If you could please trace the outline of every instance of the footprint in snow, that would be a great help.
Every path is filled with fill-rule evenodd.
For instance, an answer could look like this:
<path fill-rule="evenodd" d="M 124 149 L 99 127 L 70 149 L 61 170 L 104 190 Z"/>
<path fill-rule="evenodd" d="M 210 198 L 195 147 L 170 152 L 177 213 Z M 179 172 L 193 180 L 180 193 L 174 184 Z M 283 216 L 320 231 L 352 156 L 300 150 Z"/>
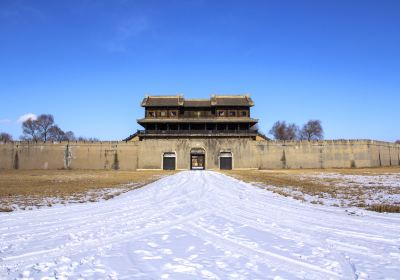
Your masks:
<path fill-rule="evenodd" d="M 221 261 L 216 261 L 215 264 L 216 264 L 218 268 L 222 269 L 227 267 L 227 264 Z"/>
<path fill-rule="evenodd" d="M 33 264 L 32 269 L 33 269 L 39 272 L 47 272 L 50 268 L 55 266 L 55 264 L 53 263 L 38 263 L 34 265 Z"/>
<path fill-rule="evenodd" d="M 164 235 L 160 238 L 164 241 L 166 241 L 169 237 L 170 236 L 166 234 Z"/>
<path fill-rule="evenodd" d="M 135 250 L 134 253 L 139 254 L 146 256 L 152 256 L 152 253 L 148 251 L 142 250 Z"/>
<path fill-rule="evenodd" d="M 159 247 L 159 245 L 153 242 L 149 242 L 146 244 L 150 247 L 155 248 Z"/>
<path fill-rule="evenodd" d="M 202 270 L 201 273 L 202 277 L 206 279 L 221 279 L 218 276 L 211 272 L 207 270 Z"/>
<path fill-rule="evenodd" d="M 192 260 L 198 257 L 198 256 L 199 255 L 195 254 L 190 256 L 189 255 L 188 260 Z"/>
<path fill-rule="evenodd" d="M 191 246 L 187 248 L 186 252 L 189 252 L 194 250 L 195 248 L 195 246 Z"/>
<path fill-rule="evenodd" d="M 166 255 L 172 255 L 173 253 L 174 252 L 170 249 L 166 248 L 167 249 L 162 249 L 161 252 Z"/>

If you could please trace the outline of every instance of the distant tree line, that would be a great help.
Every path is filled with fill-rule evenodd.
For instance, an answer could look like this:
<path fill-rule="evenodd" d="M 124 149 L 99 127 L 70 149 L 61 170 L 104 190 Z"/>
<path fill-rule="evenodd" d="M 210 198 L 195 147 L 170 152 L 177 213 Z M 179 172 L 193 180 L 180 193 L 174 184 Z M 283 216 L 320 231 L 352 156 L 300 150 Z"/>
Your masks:
<path fill-rule="evenodd" d="M 43 114 L 34 119 L 28 119 L 22 123 L 23 136 L 21 136 L 21 140 L 34 141 L 100 141 L 96 138 L 76 137 L 72 131 L 63 131 L 59 126 L 55 124 L 53 115 L 49 114 Z"/>
<path fill-rule="evenodd" d="M 96 138 L 76 137 L 72 131 L 63 131 L 59 126 L 55 124 L 53 115 L 49 114 L 41 114 L 35 119 L 30 118 L 22 123 L 22 128 L 23 134 L 19 139 L 26 141 L 92 141 L 94 142 L 100 140 Z M 9 142 L 14 140 L 11 135 L 4 132 L 0 134 L 0 142 Z"/>
<path fill-rule="evenodd" d="M 9 134 L 4 132 L 1 132 L 0 135 L 0 142 L 8 142 L 13 141 L 12 135 Z"/>
<path fill-rule="evenodd" d="M 273 126 L 269 132 L 276 140 L 309 140 L 307 141 L 316 140 L 322 140 L 324 137 L 324 133 L 322 125 L 320 120 L 310 120 L 300 128 L 299 126 L 294 123 L 287 123 L 284 121 L 279 121 L 275 122 Z"/>

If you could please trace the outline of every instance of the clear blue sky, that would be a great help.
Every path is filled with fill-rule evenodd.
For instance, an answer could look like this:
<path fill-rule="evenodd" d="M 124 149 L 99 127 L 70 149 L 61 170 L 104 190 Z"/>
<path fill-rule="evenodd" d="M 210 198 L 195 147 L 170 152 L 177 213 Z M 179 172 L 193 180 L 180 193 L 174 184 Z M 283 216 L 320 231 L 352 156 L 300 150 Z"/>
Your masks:
<path fill-rule="evenodd" d="M 400 1 L 396 0 L 277 1 L 231 1 L 205 1 L 199 0 L 167 1 L 103 1 L 87 0 L 65 1 L 42 1 L 0 0 L 0 131 L 10 132 L 16 139 L 22 134 L 21 125 L 17 120 L 24 114 L 52 113 L 61 129 L 74 131 L 78 135 L 109 140 L 124 138 L 139 128 L 135 120 L 143 116 L 143 109 L 138 105 L 145 94 L 183 93 L 187 97 L 208 97 L 213 93 L 250 93 L 256 104 L 252 115 L 260 119 L 260 128 L 267 133 L 275 121 L 284 120 L 301 125 L 309 119 L 321 119 L 327 139 L 348 138 L 394 141 L 400 137 Z"/>

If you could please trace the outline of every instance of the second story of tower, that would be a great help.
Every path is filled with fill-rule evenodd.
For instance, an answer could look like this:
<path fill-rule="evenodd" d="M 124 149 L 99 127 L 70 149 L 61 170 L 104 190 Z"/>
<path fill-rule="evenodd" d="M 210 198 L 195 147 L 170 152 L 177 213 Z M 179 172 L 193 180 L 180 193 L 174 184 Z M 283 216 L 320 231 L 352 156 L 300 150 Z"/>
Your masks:
<path fill-rule="evenodd" d="M 234 119 L 251 119 L 251 107 L 255 105 L 249 95 L 212 95 L 210 99 L 186 99 L 181 95 L 175 95 L 173 96 L 146 96 L 140 105 L 145 108 L 145 115 L 144 117 L 147 121 L 159 119 L 169 120 L 176 119 L 186 120 L 193 119 L 230 119 L 231 121 Z"/>

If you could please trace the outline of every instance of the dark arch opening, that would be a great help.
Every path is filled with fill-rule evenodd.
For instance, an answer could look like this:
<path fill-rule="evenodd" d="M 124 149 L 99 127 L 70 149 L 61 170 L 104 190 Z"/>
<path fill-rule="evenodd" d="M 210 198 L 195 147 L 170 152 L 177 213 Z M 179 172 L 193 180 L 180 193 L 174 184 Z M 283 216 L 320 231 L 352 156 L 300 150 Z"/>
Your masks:
<path fill-rule="evenodd" d="M 219 158 L 220 168 L 222 170 L 232 170 L 232 153 L 230 152 L 220 152 Z"/>
<path fill-rule="evenodd" d="M 206 166 L 205 157 L 205 150 L 202 148 L 192 148 L 190 152 L 190 169 L 193 170 L 205 170 Z"/>
<path fill-rule="evenodd" d="M 163 170 L 175 170 L 176 168 L 176 154 L 173 152 L 167 152 L 163 154 Z"/>

